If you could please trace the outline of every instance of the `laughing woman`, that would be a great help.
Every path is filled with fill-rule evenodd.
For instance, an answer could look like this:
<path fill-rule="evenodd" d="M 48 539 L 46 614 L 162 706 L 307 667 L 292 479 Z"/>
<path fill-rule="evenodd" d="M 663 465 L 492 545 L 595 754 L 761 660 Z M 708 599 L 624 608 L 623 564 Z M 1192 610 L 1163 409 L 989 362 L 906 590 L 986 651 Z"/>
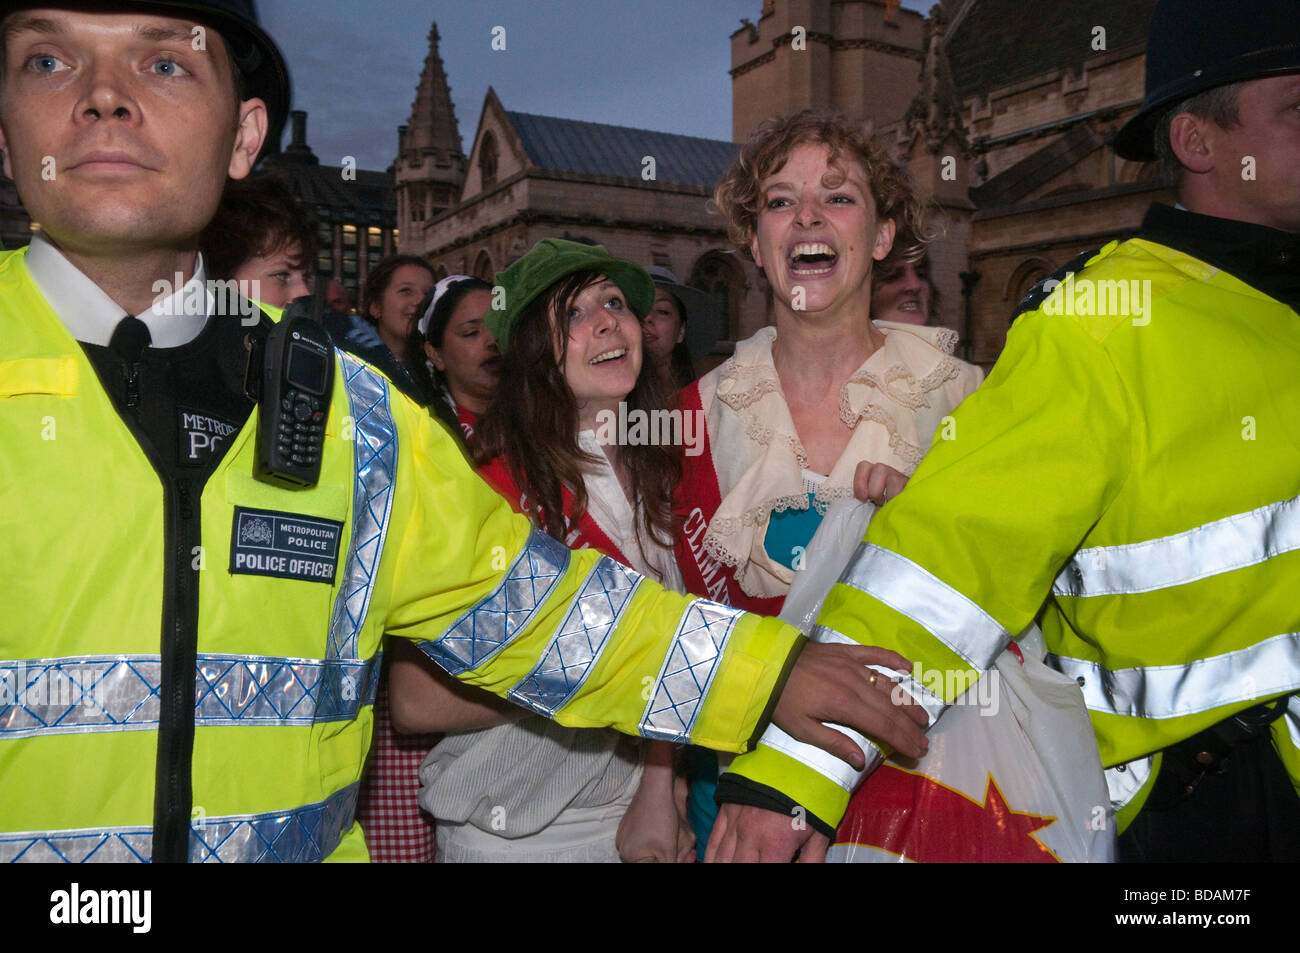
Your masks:
<path fill-rule="evenodd" d="M 643 366 L 640 322 L 655 299 L 652 280 L 639 266 L 613 258 L 601 247 L 547 238 L 498 277 L 509 309 L 488 312 L 487 323 L 501 351 L 503 390 L 480 421 L 475 454 L 484 478 L 541 528 L 574 548 L 591 547 L 678 592 L 683 584 L 673 557 L 671 495 L 680 468 L 672 447 L 603 445 L 595 439 L 607 412 L 617 417 L 620 402 L 633 411 L 663 407 L 656 374 Z M 681 820 L 670 745 L 660 742 L 638 743 L 605 730 L 567 728 L 536 715 L 520 719 L 522 711 L 456 685 L 420 666 L 393 666 L 394 715 L 406 729 L 447 731 L 422 768 L 421 802 L 437 819 L 440 861 L 592 861 L 692 859 L 693 839 Z M 539 672 L 536 689 L 543 700 L 557 689 Z M 602 610 L 592 601 L 593 619 Z"/>
<path fill-rule="evenodd" d="M 776 324 L 737 344 L 733 357 L 682 393 L 683 410 L 704 413 L 707 451 L 687 460 L 681 493 L 685 519 L 678 552 L 688 590 L 743 608 L 775 616 L 781 607 L 804 550 L 832 501 L 858 493 L 882 504 L 900 491 L 928 448 L 943 419 L 982 382 L 981 370 L 951 356 L 958 336 L 949 329 L 869 321 L 873 269 L 919 260 L 925 248 L 919 239 L 894 243 L 895 235 L 923 236 L 920 202 L 879 145 L 841 117 L 806 110 L 759 126 L 715 190 L 715 202 L 727 219 L 730 237 L 764 272 L 772 291 Z M 714 810 L 708 782 L 692 787 L 692 813 L 702 842 Z"/>

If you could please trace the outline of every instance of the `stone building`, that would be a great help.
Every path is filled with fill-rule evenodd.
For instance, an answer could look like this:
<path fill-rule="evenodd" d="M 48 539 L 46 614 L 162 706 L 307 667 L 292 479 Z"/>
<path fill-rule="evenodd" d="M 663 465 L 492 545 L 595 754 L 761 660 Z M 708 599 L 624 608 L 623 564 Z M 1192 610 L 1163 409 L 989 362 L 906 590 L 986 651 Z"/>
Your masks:
<path fill-rule="evenodd" d="M 307 113 L 295 110 L 291 114 L 291 141 L 282 151 L 266 155 L 261 166 L 285 179 L 296 198 L 317 219 L 319 246 L 317 276 L 341 280 L 355 303 L 369 271 L 383 256 L 394 252 L 398 238 L 393 173 L 357 169 L 349 165 L 323 165 L 307 143 Z"/>
<path fill-rule="evenodd" d="M 402 250 L 426 256 L 440 275 L 462 272 L 490 279 L 544 237 L 582 238 L 598 242 L 622 258 L 671 268 L 683 281 L 712 293 L 726 322 L 725 334 L 729 342 L 753 332 L 765 321 L 765 299 L 755 267 L 733 253 L 722 219 L 707 209 L 712 187 L 738 151 L 734 143 L 506 110 L 495 91 L 489 88 L 477 124 L 459 195 L 453 206 L 439 213 L 427 180 L 407 184 L 410 194 L 426 196 L 423 206 L 412 198 L 398 204 L 403 213 L 420 208 L 429 213 L 422 221 L 416 212 L 404 219 Z M 408 143 L 418 122 L 424 129 L 442 129 L 446 144 L 448 123 L 437 121 L 438 95 L 419 98 L 402 139 Z M 420 86 L 444 90 L 445 78 Z"/>
<path fill-rule="evenodd" d="M 466 163 L 445 70 L 438 49 L 440 37 L 435 23 L 428 34 L 429 51 L 420 76 L 408 123 L 398 129 L 398 155 L 394 165 L 398 229 L 401 234 L 410 237 L 400 249 L 405 253 L 418 253 L 424 246 L 422 236 L 425 223 L 458 203 L 465 179 Z"/>

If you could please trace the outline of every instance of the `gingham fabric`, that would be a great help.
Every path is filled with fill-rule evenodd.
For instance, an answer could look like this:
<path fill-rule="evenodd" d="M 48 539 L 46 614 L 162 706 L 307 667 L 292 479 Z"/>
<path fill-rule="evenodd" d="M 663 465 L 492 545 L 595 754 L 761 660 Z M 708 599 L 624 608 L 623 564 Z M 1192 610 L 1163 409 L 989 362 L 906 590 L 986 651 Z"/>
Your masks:
<path fill-rule="evenodd" d="M 385 675 L 375 705 L 375 733 L 366 774 L 363 778 L 356 816 L 364 831 L 372 863 L 433 863 L 436 849 L 434 818 L 421 808 L 418 801 L 420 765 L 440 736 L 436 734 L 400 735 L 394 731 L 390 715 L 387 679 Z"/>

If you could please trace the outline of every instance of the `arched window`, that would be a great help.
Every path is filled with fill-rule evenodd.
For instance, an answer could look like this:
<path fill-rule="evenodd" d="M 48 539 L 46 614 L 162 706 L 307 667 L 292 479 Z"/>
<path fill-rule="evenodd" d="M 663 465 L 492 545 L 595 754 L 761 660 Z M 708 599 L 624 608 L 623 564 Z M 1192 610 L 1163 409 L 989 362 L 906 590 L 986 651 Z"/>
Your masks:
<path fill-rule="evenodd" d="M 699 259 L 692 270 L 688 284 L 709 294 L 715 301 L 724 320 L 722 330 L 727 340 L 736 341 L 742 337 L 740 308 L 744 297 L 745 283 L 743 271 L 726 253 L 717 250 L 708 252 Z"/>
<path fill-rule="evenodd" d="M 1009 313 L 1013 315 L 1020 302 L 1038 282 L 1055 271 L 1058 266 L 1043 257 L 1033 257 L 1022 262 L 1013 272 L 1004 288 L 1003 299 L 1009 306 Z"/>
<path fill-rule="evenodd" d="M 487 189 L 494 185 L 497 180 L 499 153 L 496 139 L 493 133 L 489 131 L 485 135 L 481 144 L 479 162 L 482 188 Z"/>
<path fill-rule="evenodd" d="M 477 277 L 490 282 L 494 279 L 495 273 L 490 257 L 486 251 L 481 251 L 476 258 L 474 268 L 472 273 L 474 277 Z"/>

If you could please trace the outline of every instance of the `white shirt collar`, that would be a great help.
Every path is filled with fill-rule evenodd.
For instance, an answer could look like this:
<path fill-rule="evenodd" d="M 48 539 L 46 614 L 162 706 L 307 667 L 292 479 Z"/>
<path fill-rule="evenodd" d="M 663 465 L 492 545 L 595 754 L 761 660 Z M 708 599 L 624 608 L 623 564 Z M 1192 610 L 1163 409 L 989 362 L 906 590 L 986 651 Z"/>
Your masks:
<path fill-rule="evenodd" d="M 26 254 L 26 265 L 34 281 L 56 315 L 77 341 L 108 347 L 114 330 L 126 314 L 106 293 L 81 271 L 42 233 L 38 232 L 33 238 Z M 169 295 L 162 293 L 174 287 L 177 275 L 169 282 L 155 282 L 155 289 L 159 294 L 149 308 L 135 316 L 149 327 L 153 348 L 172 348 L 188 343 L 199 335 L 213 309 L 212 292 L 207 286 L 205 263 L 199 253 L 191 279 Z"/>

